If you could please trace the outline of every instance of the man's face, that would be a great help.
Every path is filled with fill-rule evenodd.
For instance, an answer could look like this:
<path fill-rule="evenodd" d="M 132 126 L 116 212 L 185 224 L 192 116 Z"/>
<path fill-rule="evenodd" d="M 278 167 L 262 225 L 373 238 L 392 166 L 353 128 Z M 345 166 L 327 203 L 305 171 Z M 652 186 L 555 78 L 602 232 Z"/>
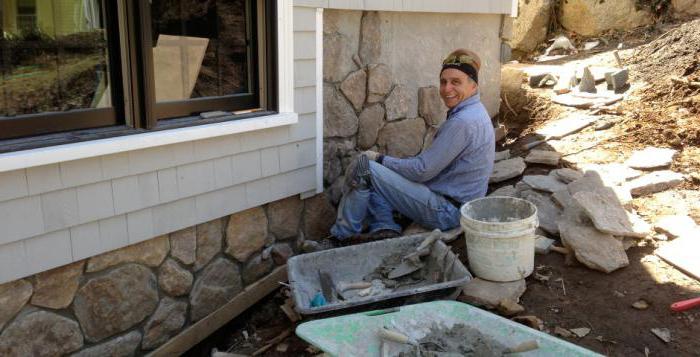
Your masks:
<path fill-rule="evenodd" d="M 477 84 L 470 79 L 467 74 L 459 70 L 452 68 L 443 70 L 440 76 L 440 94 L 446 106 L 451 109 L 464 100 L 472 96 L 477 90 Z"/>

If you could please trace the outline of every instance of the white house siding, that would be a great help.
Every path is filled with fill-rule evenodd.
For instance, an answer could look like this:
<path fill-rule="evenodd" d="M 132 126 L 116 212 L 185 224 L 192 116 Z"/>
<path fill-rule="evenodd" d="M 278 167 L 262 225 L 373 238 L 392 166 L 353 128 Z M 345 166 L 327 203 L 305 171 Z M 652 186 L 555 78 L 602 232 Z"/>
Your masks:
<path fill-rule="evenodd" d="M 317 120 L 316 51 L 318 47 L 316 9 L 296 6 L 293 11 L 294 25 L 294 110 L 299 116 L 297 124 L 168 145 L 40 166 L 0 173 L 0 284 L 172 232 L 283 198 L 317 189 L 317 145 L 316 124 Z"/>

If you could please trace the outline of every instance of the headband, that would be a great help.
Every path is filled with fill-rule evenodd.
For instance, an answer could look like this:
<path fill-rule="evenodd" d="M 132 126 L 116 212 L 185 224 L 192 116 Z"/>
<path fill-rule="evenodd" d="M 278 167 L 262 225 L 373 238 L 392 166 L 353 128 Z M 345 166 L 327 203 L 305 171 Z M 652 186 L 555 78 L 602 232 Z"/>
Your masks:
<path fill-rule="evenodd" d="M 469 55 L 464 54 L 459 56 L 451 55 L 444 60 L 443 63 L 441 73 L 446 69 L 451 68 L 459 70 L 463 72 L 469 76 L 474 82 L 478 84 L 478 71 L 476 67 L 477 62 Z"/>

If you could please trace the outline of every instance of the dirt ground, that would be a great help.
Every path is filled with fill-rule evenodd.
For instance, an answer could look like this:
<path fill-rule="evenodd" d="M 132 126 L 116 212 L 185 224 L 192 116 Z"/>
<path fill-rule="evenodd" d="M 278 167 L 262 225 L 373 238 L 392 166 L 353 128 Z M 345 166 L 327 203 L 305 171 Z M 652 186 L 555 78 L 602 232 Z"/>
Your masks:
<path fill-rule="evenodd" d="M 617 65 L 612 51 L 621 43 L 625 44 L 619 54 L 624 65 L 631 70 L 631 85 L 623 101 L 598 111 L 602 119 L 614 122 L 612 128 L 597 131 L 590 127 L 578 133 L 539 147 L 557 151 L 564 155 L 561 166 L 574 168 L 587 163 L 624 162 L 633 151 L 649 146 L 669 147 L 680 151 L 670 169 L 687 175 L 686 181 L 679 187 L 652 195 L 635 198 L 631 208 L 648 223 L 653 224 L 658 216 L 672 214 L 688 215 L 700 223 L 700 94 L 700 89 L 670 80 L 671 76 L 700 82 L 700 20 L 686 23 L 667 24 L 609 37 L 607 46 L 562 60 L 536 66 L 557 66 L 566 64 L 612 66 Z M 543 321 L 545 331 L 553 335 L 556 327 L 568 329 L 585 327 L 592 330 L 584 337 L 558 337 L 605 355 L 616 356 L 700 356 L 700 308 L 680 313 L 673 312 L 668 308 L 673 302 L 700 296 L 700 282 L 683 274 L 654 255 L 654 250 L 668 242 L 649 237 L 627 250 L 630 265 L 609 274 L 595 271 L 575 262 L 567 265 L 563 256 L 557 253 L 536 257 L 535 265 L 538 279 L 532 276 L 527 279 L 527 290 L 520 300 L 526 311 L 519 315 L 534 315 Z M 209 356 L 212 348 L 250 354 L 271 339 L 293 326 L 279 308 L 284 299 L 284 292 L 279 290 L 188 353 L 194 356 Z M 533 131 L 562 115 L 588 111 L 559 106 L 551 103 L 551 89 L 528 89 L 528 102 L 524 111 L 505 118 L 505 122 L 511 129 L 504 145 L 517 154 L 521 144 L 534 140 Z M 274 356 L 291 355 L 314 355 L 319 353 L 292 334 L 279 345 L 274 346 L 262 355 Z M 667 328 L 671 333 L 671 343 L 665 343 L 650 331 L 656 328 Z M 542 174 L 553 168 L 531 164 L 525 174 Z M 641 300 L 648 304 L 648 308 L 640 310 L 631 305 Z M 518 178 L 498 185 L 514 184 Z M 522 69 L 534 64 L 516 64 Z M 459 240 L 453 248 L 461 250 Z"/>

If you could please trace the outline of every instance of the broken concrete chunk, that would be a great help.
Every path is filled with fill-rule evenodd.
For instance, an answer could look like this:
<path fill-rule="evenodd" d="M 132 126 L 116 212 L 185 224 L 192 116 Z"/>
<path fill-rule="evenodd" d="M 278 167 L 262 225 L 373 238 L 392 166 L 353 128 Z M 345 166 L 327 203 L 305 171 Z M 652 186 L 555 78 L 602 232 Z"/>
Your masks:
<path fill-rule="evenodd" d="M 651 331 L 652 333 L 664 342 L 666 343 L 670 343 L 671 341 L 671 333 L 669 329 L 667 328 L 652 328 Z"/>
<path fill-rule="evenodd" d="M 553 166 L 557 166 L 563 154 L 554 151 L 536 150 L 531 150 L 527 157 L 525 158 L 525 162 L 530 163 L 543 164 Z"/>
<path fill-rule="evenodd" d="M 688 216 L 680 215 L 667 215 L 659 218 L 654 225 L 654 229 L 659 232 L 664 233 L 670 237 L 674 238 L 700 231 L 699 228 L 693 219 Z"/>
<path fill-rule="evenodd" d="M 566 329 L 559 326 L 555 326 L 554 330 L 554 334 L 558 336 L 566 338 L 570 338 L 574 336 L 572 332 Z"/>
<path fill-rule="evenodd" d="M 684 179 L 683 175 L 672 171 L 664 170 L 666 171 L 659 171 L 650 173 L 628 182 L 625 186 L 630 190 L 632 196 L 641 196 L 655 193 L 667 190 L 677 186 L 682 183 Z"/>
<path fill-rule="evenodd" d="M 510 157 L 510 150 L 503 150 L 505 151 L 500 151 L 495 153 L 495 157 L 494 161 L 496 162 L 509 159 Z"/>
<path fill-rule="evenodd" d="M 629 214 L 617 199 L 597 191 L 591 192 L 579 192 L 573 195 L 574 200 L 579 204 L 590 218 L 597 229 L 604 233 L 618 236 L 633 237 L 643 237 L 647 235 L 636 231 L 635 231 Z"/>
<path fill-rule="evenodd" d="M 560 219 L 562 211 L 550 198 L 535 191 L 525 191 L 522 196 L 523 198 L 532 203 L 537 207 L 537 212 L 540 228 L 549 233 L 555 235 L 559 233 L 558 222 Z"/>
<path fill-rule="evenodd" d="M 603 233 L 594 228 L 588 221 L 580 207 L 573 206 L 567 208 L 558 224 L 561 238 L 566 247 L 573 250 L 577 260 L 586 266 L 592 269 L 601 271 L 608 273 L 628 265 L 629 261 L 621 242 L 610 234 Z"/>
<path fill-rule="evenodd" d="M 583 177 L 583 173 L 579 171 L 573 169 L 567 168 L 560 168 L 562 169 L 557 169 L 550 171 L 549 175 L 555 177 L 564 183 L 568 184 L 579 179 Z"/>
<path fill-rule="evenodd" d="M 549 192 L 551 193 L 565 189 L 568 186 L 555 178 L 551 176 L 545 175 L 528 175 L 523 177 L 523 182 L 537 190 Z"/>
<path fill-rule="evenodd" d="M 605 81 L 606 79 L 608 89 L 612 90 L 616 93 L 622 93 L 628 88 L 629 72 L 626 68 L 618 71 L 605 73 Z"/>
<path fill-rule="evenodd" d="M 516 158 L 504 160 L 498 162 L 494 164 L 494 169 L 489 181 L 491 183 L 495 183 L 500 182 L 522 175 L 526 167 L 524 160 L 520 157 L 516 157 Z"/>
<path fill-rule="evenodd" d="M 591 125 L 599 119 L 599 117 L 582 114 L 574 114 L 562 119 L 549 123 L 543 128 L 536 131 L 536 134 L 553 139 L 559 139 L 581 130 L 586 127 Z"/>
<path fill-rule="evenodd" d="M 503 283 L 497 282 L 493 282 L 475 278 L 463 286 L 462 295 L 460 295 L 459 300 L 465 302 L 482 306 L 489 308 L 497 308 L 502 301 L 506 301 L 519 302 L 520 296 L 526 291 L 526 284 L 524 279 L 512 282 L 507 282 Z"/>
<path fill-rule="evenodd" d="M 672 149 L 651 147 L 648 147 L 643 150 L 634 152 L 630 158 L 624 164 L 635 169 L 652 169 L 666 167 L 670 166 L 673 162 L 673 158 L 677 153 L 677 151 Z"/>
<path fill-rule="evenodd" d="M 547 238 L 542 236 L 536 236 L 535 239 L 535 250 L 536 254 L 547 254 L 555 241 L 552 239 Z"/>
<path fill-rule="evenodd" d="M 505 186 L 494 190 L 491 194 L 487 195 L 490 197 L 494 196 L 513 197 L 518 197 L 518 195 L 517 191 L 513 185 L 509 186 Z"/>
<path fill-rule="evenodd" d="M 596 93 L 597 91 L 595 84 L 595 80 L 591 72 L 589 67 L 584 68 L 584 69 L 582 78 L 578 88 L 579 92 L 592 93 Z"/>
<path fill-rule="evenodd" d="M 589 328 L 581 327 L 583 328 L 574 328 L 569 330 L 575 335 L 580 338 L 582 338 L 586 336 L 590 333 L 591 329 Z"/>

